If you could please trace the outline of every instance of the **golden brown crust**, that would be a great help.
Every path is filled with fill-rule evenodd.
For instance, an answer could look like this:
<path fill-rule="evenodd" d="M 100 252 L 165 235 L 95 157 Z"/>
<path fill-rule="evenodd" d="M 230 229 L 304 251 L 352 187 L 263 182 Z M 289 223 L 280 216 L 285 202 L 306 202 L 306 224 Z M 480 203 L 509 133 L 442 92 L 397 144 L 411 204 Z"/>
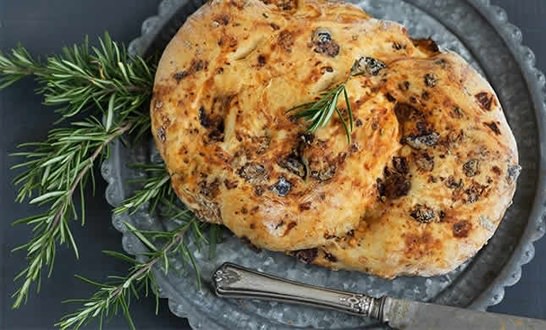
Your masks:
<path fill-rule="evenodd" d="M 475 254 L 492 236 L 512 198 L 518 172 L 516 144 L 491 86 L 455 54 L 441 54 L 428 59 L 404 59 L 391 64 L 385 74 L 386 83 L 381 87 L 383 93 L 390 93 L 397 103 L 395 111 L 401 128 L 402 147 L 392 159 L 397 166 L 390 163 L 385 173 L 403 173 L 410 187 L 406 193 L 398 196 L 389 192 L 395 182 L 383 176 L 378 182 L 378 201 L 372 211 L 366 215 L 354 234 L 343 237 L 322 248 L 313 263 L 332 268 L 355 269 L 390 278 L 403 274 L 429 276 L 447 273 Z M 409 89 L 398 87 L 400 81 L 409 81 Z"/>
<path fill-rule="evenodd" d="M 307 261 L 330 267 L 363 270 L 388 277 L 403 273 L 418 274 L 435 274 L 449 269 L 477 251 L 492 234 L 513 194 L 514 183 L 501 180 L 517 161 L 515 143 L 490 86 L 462 60 L 451 54 L 441 54 L 431 41 L 411 40 L 401 25 L 373 19 L 353 5 L 316 0 L 240 1 L 210 1 L 190 17 L 165 50 L 157 71 L 151 110 L 154 138 L 172 176 L 173 187 L 181 199 L 204 220 L 224 224 L 238 236 L 247 238 L 256 246 L 278 251 L 313 249 L 322 253 L 295 253 Z M 341 122 L 336 119 L 312 136 L 305 133 L 305 124 L 290 117 L 286 110 L 306 102 L 348 78 L 355 62 L 363 65 L 365 74 L 351 78 L 346 84 L 356 121 L 351 145 L 347 144 Z M 450 176 L 463 182 L 458 189 L 446 188 Z M 378 188 L 383 197 L 378 201 Z"/>
<path fill-rule="evenodd" d="M 309 248 L 327 242 L 326 237 L 341 235 L 353 229 L 366 209 L 374 200 L 375 178 L 380 175 L 384 164 L 397 149 L 398 127 L 392 104 L 381 95 L 375 96 L 369 87 L 371 79 L 363 76 L 350 82 L 347 87 L 358 123 L 352 137 L 354 142 L 352 146 L 347 146 L 341 124 L 336 120 L 312 137 L 305 137 L 303 123 L 294 121 L 287 113 L 290 108 L 309 101 L 326 89 L 344 80 L 358 56 L 380 56 L 386 59 L 406 56 L 416 50 L 399 25 L 370 20 L 366 14 L 352 6 L 314 1 L 300 1 L 296 7 L 280 4 L 280 8 L 257 1 L 241 2 L 241 7 L 229 1 L 213 1 L 203 7 L 187 21 L 165 51 L 157 73 L 152 111 L 152 122 L 157 144 L 173 177 L 173 185 L 179 196 L 204 220 L 224 224 L 239 236 L 247 238 L 258 246 L 280 251 Z M 315 42 L 317 31 L 326 31 L 331 37 L 331 42 Z M 408 47 L 402 51 L 393 48 L 393 37 Z M 370 175 L 360 175 L 364 169 Z"/>

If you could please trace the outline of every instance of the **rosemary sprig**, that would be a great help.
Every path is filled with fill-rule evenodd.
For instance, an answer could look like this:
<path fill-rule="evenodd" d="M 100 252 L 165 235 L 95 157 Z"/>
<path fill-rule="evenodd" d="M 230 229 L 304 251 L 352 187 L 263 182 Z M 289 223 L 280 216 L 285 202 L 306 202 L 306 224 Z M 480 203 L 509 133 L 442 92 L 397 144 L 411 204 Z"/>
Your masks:
<path fill-rule="evenodd" d="M 114 209 L 114 213 L 118 214 L 126 212 L 134 213 L 139 208 L 145 204 L 149 204 L 149 211 L 154 211 L 160 203 L 174 203 L 174 195 L 170 183 L 170 176 L 163 163 L 159 164 L 142 164 L 134 166 L 134 168 L 143 171 L 146 176 L 143 180 L 139 180 L 134 182 L 140 184 L 141 188 L 137 190 L 119 206 Z"/>
<path fill-rule="evenodd" d="M 114 209 L 114 213 L 118 214 L 126 212 L 130 214 L 143 207 L 147 206 L 149 212 L 153 212 L 162 218 L 181 223 L 192 223 L 187 234 L 192 237 L 194 245 L 200 250 L 204 244 L 209 245 L 209 256 L 213 255 L 215 251 L 216 242 L 221 239 L 221 232 L 218 226 L 200 221 L 193 221 L 195 217 L 179 200 L 174 192 L 170 183 L 170 176 L 162 163 L 160 164 L 142 164 L 134 167 L 143 171 L 147 175 L 144 179 L 134 182 L 140 184 L 140 188 L 134 191 L 121 205 Z M 195 263 L 191 252 L 186 245 L 182 256 L 186 262 L 191 263 L 195 271 L 199 274 L 199 269 Z M 208 231 L 208 239 L 204 234 Z"/>
<path fill-rule="evenodd" d="M 99 41 L 99 47 L 90 47 L 87 40 L 81 45 L 63 49 L 62 55 L 49 57 L 43 62 L 35 59 L 22 47 L 14 48 L 9 55 L 0 54 L 0 88 L 4 88 L 27 76 L 35 76 L 39 87 L 37 92 L 44 95 L 44 103 L 56 107 L 63 119 L 87 112 L 87 120 L 74 122 L 67 127 L 51 129 L 46 142 L 21 144 L 25 150 L 14 155 L 25 158 L 24 162 L 15 167 L 24 170 L 14 181 L 19 187 L 17 201 L 46 206 L 47 210 L 40 214 L 15 221 L 15 224 L 25 224 L 33 227 L 33 238 L 15 250 L 26 250 L 28 265 L 15 278 L 23 282 L 14 295 L 13 308 L 21 306 L 28 298 L 33 282 L 39 291 L 43 268 L 49 268 L 48 275 L 52 273 L 55 257 L 56 245 L 68 243 L 78 257 L 78 252 L 75 240 L 70 230 L 70 220 L 79 218 L 85 223 L 85 203 L 83 189 L 90 182 L 94 187 L 93 168 L 109 151 L 109 144 L 115 139 L 131 133 L 139 135 L 149 129 L 150 123 L 147 111 L 141 108 L 150 98 L 153 81 L 153 69 L 140 58 L 129 56 L 124 47 L 117 44 L 107 35 Z M 74 205 L 77 194 L 82 208 L 79 213 Z"/>
<path fill-rule="evenodd" d="M 144 255 L 147 259 L 142 262 L 118 252 L 106 251 L 108 255 L 127 261 L 133 264 L 126 276 L 110 276 L 105 283 L 100 283 L 78 276 L 82 280 L 99 288 L 89 299 L 67 300 L 83 305 L 76 312 L 63 316 L 57 325 L 62 329 L 78 329 L 94 319 L 98 319 L 100 328 L 105 319 L 120 312 L 124 315 L 130 328 L 135 330 L 135 325 L 132 318 L 130 308 L 131 301 L 140 299 L 142 291 L 144 297 L 154 294 L 156 301 L 156 314 L 158 305 L 157 283 L 152 270 L 159 266 L 166 273 L 170 270 L 170 256 L 179 257 L 195 271 L 198 286 L 200 286 L 201 275 L 196 261 L 193 252 L 188 245 L 190 239 L 198 249 L 204 244 L 209 244 L 209 253 L 214 251 L 215 245 L 220 236 L 217 226 L 207 224 L 199 220 L 186 208 L 180 204 L 170 185 L 170 176 L 166 171 L 163 164 L 151 164 L 134 166 L 146 173 L 146 177 L 138 182 L 141 186 L 118 207 L 113 211 L 117 213 L 131 212 L 144 206 L 148 205 L 151 211 L 156 211 L 162 217 L 180 224 L 178 228 L 171 231 L 142 231 L 127 223 L 127 227 L 150 252 Z M 210 237 L 206 239 L 204 231 L 209 226 Z"/>
<path fill-rule="evenodd" d="M 124 47 L 113 42 L 107 34 L 99 43 L 99 47 L 90 47 L 87 39 L 82 45 L 65 48 L 61 56 L 50 56 L 44 62 L 34 59 L 23 46 L 12 50 L 9 55 L 0 54 L 0 90 L 27 76 L 34 76 L 39 86 L 38 93 L 43 94 L 45 105 L 55 106 L 63 120 L 84 113 L 88 119 L 71 123 L 66 127 L 51 129 L 45 142 L 23 144 L 24 151 L 14 154 L 25 161 L 15 167 L 24 171 L 14 181 L 20 187 L 16 200 L 47 207 L 45 212 L 28 218 L 17 220 L 15 224 L 27 224 L 33 228 L 33 238 L 15 250 L 26 250 L 29 265 L 15 278 L 24 281 L 14 295 L 13 307 L 18 307 L 28 298 L 33 283 L 39 289 L 43 268 L 49 268 L 48 275 L 52 273 L 57 245 L 69 243 L 78 257 L 76 241 L 70 230 L 71 219 L 79 219 L 85 224 L 85 202 L 83 189 L 90 184 L 94 187 L 93 167 L 109 154 L 109 145 L 113 140 L 130 134 L 138 136 L 149 130 L 150 122 L 148 112 L 141 107 L 148 102 L 152 89 L 154 68 L 138 57 L 130 57 Z M 103 284 L 80 278 L 100 288 L 91 298 L 82 301 L 84 305 L 78 311 L 63 318 L 58 325 L 62 328 L 78 328 L 96 317 L 102 322 L 103 318 L 121 311 L 126 317 L 130 327 L 134 328 L 129 308 L 131 299 L 139 298 L 139 290 L 156 294 L 156 282 L 151 269 L 160 265 L 166 273 L 169 269 L 169 256 L 173 254 L 179 256 L 196 271 L 200 280 L 198 265 L 188 245 L 189 239 L 199 248 L 205 243 L 210 243 L 210 252 L 214 251 L 215 242 L 221 233 L 215 226 L 211 227 L 209 239 L 205 237 L 204 231 L 209 225 L 197 220 L 193 214 L 180 204 L 170 185 L 170 177 L 162 164 L 140 166 L 147 176 L 143 181 L 135 182 L 142 186 L 115 210 L 116 213 L 131 212 L 148 204 L 151 211 L 158 209 L 162 216 L 176 221 L 181 226 L 172 232 L 142 232 L 128 224 L 128 228 L 150 251 L 143 262 L 116 252 L 107 253 L 135 264 L 124 277 L 111 277 Z M 75 206 L 78 194 L 81 210 Z"/>
<path fill-rule="evenodd" d="M 147 64 L 142 58 L 129 56 L 124 46 L 113 41 L 107 33 L 103 38 L 99 40 L 99 47 L 90 47 L 87 37 L 82 44 L 63 48 L 61 55 L 51 55 L 43 62 L 33 58 L 23 46 L 14 47 L 9 54 L 0 53 L 0 90 L 27 76 L 34 76 L 39 86 L 37 93 L 44 95 L 44 104 L 56 107 L 58 112 L 64 117 L 70 117 L 88 110 L 95 110 L 97 105 L 106 105 L 115 94 L 115 106 L 122 112 L 121 117 L 125 114 L 132 112 L 142 104 L 149 100 L 153 83 L 153 74 L 154 68 Z"/>
<path fill-rule="evenodd" d="M 352 109 L 345 85 L 346 84 L 340 84 L 330 90 L 323 92 L 318 100 L 297 106 L 289 110 L 289 112 L 296 111 L 294 117 L 303 119 L 310 124 L 306 130 L 311 133 L 315 132 L 320 128 L 327 126 L 335 112 L 338 116 L 343 126 L 349 145 L 351 142 L 351 133 L 353 129 L 353 121 L 354 121 Z M 337 104 L 342 96 L 347 109 L 348 119 L 345 119 Z"/>
<path fill-rule="evenodd" d="M 153 294 L 156 299 L 156 314 L 158 301 L 157 284 L 153 271 L 154 267 L 160 266 L 166 274 L 169 270 L 169 255 L 182 255 L 193 259 L 190 263 L 196 267 L 192 255 L 187 249 L 185 242 L 187 236 L 194 224 L 201 221 L 191 216 L 178 228 L 169 232 L 141 232 L 131 225 L 126 224 L 130 231 L 151 251 L 147 256 L 147 261 L 141 262 L 118 252 L 106 251 L 109 255 L 134 264 L 125 277 L 110 276 L 106 283 L 100 283 L 81 277 L 77 277 L 82 280 L 99 288 L 89 299 L 74 299 L 65 302 L 79 303 L 83 306 L 75 312 L 64 316 L 56 325 L 62 329 L 78 329 L 87 324 L 92 320 L 98 318 L 101 329 L 104 319 L 121 311 L 126 319 L 130 329 L 136 329 L 130 310 L 131 301 L 140 298 L 139 292 L 143 291 L 145 297 Z M 165 242 L 162 246 L 156 244 L 157 240 Z"/>
<path fill-rule="evenodd" d="M 80 218 L 82 224 L 86 223 L 84 210 L 85 204 L 83 189 L 90 180 L 94 187 L 94 178 L 92 174 L 93 167 L 108 151 L 109 142 L 121 136 L 131 128 L 129 124 L 109 130 L 96 120 L 90 120 L 74 123 L 71 127 L 56 129 L 51 131 L 48 139 L 42 143 L 31 143 L 24 146 L 34 147 L 33 151 L 21 152 L 15 155 L 24 157 L 26 161 L 14 167 L 24 167 L 28 170 L 16 178 L 14 183 L 21 185 L 17 197 L 18 202 L 30 199 L 29 204 L 46 205 L 50 208 L 43 213 L 17 220 L 13 224 L 25 224 L 33 227 L 33 236 L 31 240 L 14 250 L 27 250 L 28 266 L 19 273 L 15 279 L 22 279 L 23 283 L 15 293 L 13 307 L 17 308 L 27 299 L 33 282 L 37 282 L 39 290 L 42 270 L 45 266 L 49 268 L 48 277 L 52 273 L 55 257 L 56 245 L 69 243 L 78 258 L 78 249 L 70 228 L 70 220 Z M 80 198 L 81 210 L 79 214 L 74 203 L 74 196 L 77 192 Z M 37 192 L 39 196 L 31 198 Z"/>

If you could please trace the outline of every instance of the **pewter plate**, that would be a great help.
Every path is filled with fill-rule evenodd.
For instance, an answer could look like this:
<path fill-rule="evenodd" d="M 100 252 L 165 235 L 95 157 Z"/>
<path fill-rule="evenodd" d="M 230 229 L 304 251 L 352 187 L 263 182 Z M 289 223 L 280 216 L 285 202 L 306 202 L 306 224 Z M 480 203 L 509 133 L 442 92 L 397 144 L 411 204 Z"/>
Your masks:
<path fill-rule="evenodd" d="M 354 2 L 376 17 L 402 22 L 414 37 L 433 37 L 443 48 L 456 51 L 487 77 L 497 92 L 518 143 L 523 170 L 513 204 L 493 238 L 473 259 L 447 275 L 429 278 L 417 277 L 404 277 L 389 281 L 360 273 L 343 271 L 335 272 L 313 266 L 304 265 L 285 255 L 264 251 L 256 253 L 226 231 L 224 241 L 218 245 L 216 256 L 212 261 L 205 252 L 196 252 L 197 261 L 201 269 L 203 288 L 198 290 L 194 271 L 184 267 L 179 257 L 173 256 L 169 274 L 156 270 L 161 296 L 168 299 L 173 314 L 187 318 L 194 329 L 287 329 L 298 328 L 349 329 L 375 326 L 370 321 L 360 318 L 311 308 L 266 302 L 218 299 L 207 286 L 213 268 L 226 261 L 230 261 L 288 278 L 326 287 L 367 293 L 375 296 L 385 295 L 478 309 L 483 309 L 502 301 L 505 287 L 515 284 L 520 278 L 521 266 L 530 261 L 534 254 L 533 242 L 545 234 L 545 197 L 540 194 L 545 191 L 546 151 L 544 132 L 546 122 L 545 99 L 545 76 L 535 68 L 534 54 L 521 44 L 521 31 L 508 22 L 504 11 L 485 0 L 365 0 Z M 164 0 L 159 7 L 159 14 L 146 20 L 143 25 L 141 37 L 130 44 L 131 53 L 147 55 L 160 52 L 189 15 L 201 5 L 201 1 L 177 0 Z M 109 183 L 105 197 L 112 206 L 116 206 L 135 189 L 128 181 L 144 174 L 129 168 L 128 164 L 160 161 L 151 141 L 128 149 L 116 142 L 110 157 L 103 164 L 103 176 Z M 123 225 L 126 221 L 141 229 L 164 230 L 174 228 L 175 224 L 143 209 L 133 215 L 120 215 L 113 218 L 113 225 L 123 233 L 123 245 L 126 251 L 141 258 L 145 248 Z"/>

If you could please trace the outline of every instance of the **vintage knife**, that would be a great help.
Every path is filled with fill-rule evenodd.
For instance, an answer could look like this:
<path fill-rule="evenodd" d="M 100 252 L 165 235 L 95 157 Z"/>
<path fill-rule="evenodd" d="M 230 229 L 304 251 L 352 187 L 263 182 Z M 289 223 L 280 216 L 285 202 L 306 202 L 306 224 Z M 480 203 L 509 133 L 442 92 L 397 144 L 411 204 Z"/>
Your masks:
<path fill-rule="evenodd" d="M 303 304 L 332 309 L 343 312 L 376 319 L 396 329 L 485 329 L 489 330 L 500 329 L 506 330 L 515 329 L 546 329 L 546 321 L 542 320 L 476 311 L 434 304 L 411 301 L 387 297 L 375 298 L 359 293 L 346 292 L 317 287 L 284 279 L 252 270 L 230 263 L 225 263 L 213 273 L 212 281 L 217 295 L 221 297 L 272 300 L 290 303 Z"/>

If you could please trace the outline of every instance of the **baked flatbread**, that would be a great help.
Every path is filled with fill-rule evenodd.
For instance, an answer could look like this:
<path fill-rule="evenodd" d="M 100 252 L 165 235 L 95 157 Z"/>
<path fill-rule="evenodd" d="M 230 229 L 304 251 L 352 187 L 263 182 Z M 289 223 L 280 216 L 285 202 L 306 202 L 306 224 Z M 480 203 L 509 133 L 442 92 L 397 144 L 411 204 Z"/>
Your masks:
<path fill-rule="evenodd" d="M 152 128 L 157 145 L 171 175 L 173 186 L 180 199 L 204 221 L 223 224 L 240 237 L 259 247 L 296 254 L 302 260 L 338 269 L 345 268 L 361 270 L 389 277 L 404 273 L 427 275 L 449 270 L 477 251 L 493 233 L 513 194 L 517 156 L 514 140 L 492 89 L 468 64 L 453 54 L 441 54 L 431 40 L 412 40 L 401 25 L 371 18 L 358 8 L 348 4 L 315 0 L 293 1 L 217 1 L 208 2 L 187 20 L 165 50 L 157 71 L 151 108 Z M 289 110 L 301 104 L 316 100 L 319 95 L 344 82 L 356 122 L 349 145 L 340 119 L 334 117 L 327 126 L 313 134 L 305 133 L 308 123 L 295 119 Z M 446 188 L 451 179 L 462 185 L 457 188 Z M 340 99 L 339 109 L 347 117 L 346 104 Z M 406 243 L 390 244 L 392 238 Z"/>

